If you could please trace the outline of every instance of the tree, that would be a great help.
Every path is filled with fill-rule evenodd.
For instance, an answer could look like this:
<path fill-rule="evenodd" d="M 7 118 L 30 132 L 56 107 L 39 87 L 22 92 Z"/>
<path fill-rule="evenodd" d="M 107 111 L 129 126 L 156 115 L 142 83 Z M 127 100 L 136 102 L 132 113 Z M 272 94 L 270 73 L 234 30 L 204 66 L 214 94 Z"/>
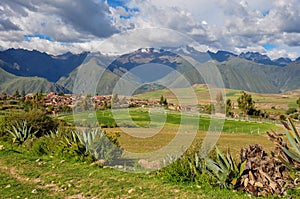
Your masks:
<path fill-rule="evenodd" d="M 226 102 L 226 114 L 227 116 L 231 116 L 232 118 L 233 114 L 233 111 L 232 110 L 234 106 L 233 102 L 229 99 L 227 99 Z"/>
<path fill-rule="evenodd" d="M 253 100 L 251 95 L 246 93 L 245 91 L 242 91 L 242 95 L 237 99 L 238 105 L 238 107 L 242 110 L 244 115 L 253 115 L 253 114 L 255 111 L 255 102 Z"/>
<path fill-rule="evenodd" d="M 161 104 L 162 106 L 164 99 L 163 94 L 160 98 L 159 104 Z"/>
<path fill-rule="evenodd" d="M 289 108 L 286 112 L 287 115 L 289 115 L 297 112 L 297 109 L 295 108 Z"/>
<path fill-rule="evenodd" d="M 299 108 L 300 108 L 300 96 L 299 99 L 295 102 L 297 103 Z"/>
<path fill-rule="evenodd" d="M 167 99 L 163 97 L 163 94 L 160 98 L 159 104 L 162 105 L 167 106 L 168 104 Z"/>
<path fill-rule="evenodd" d="M 18 90 L 18 88 L 15 93 L 15 97 L 18 98 L 21 96 Z"/>

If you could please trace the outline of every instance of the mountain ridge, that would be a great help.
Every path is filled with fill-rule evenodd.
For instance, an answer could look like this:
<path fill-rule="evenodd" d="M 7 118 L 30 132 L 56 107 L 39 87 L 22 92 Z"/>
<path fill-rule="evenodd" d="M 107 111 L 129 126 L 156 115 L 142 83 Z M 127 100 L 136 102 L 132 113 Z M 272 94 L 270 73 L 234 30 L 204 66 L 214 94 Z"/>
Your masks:
<path fill-rule="evenodd" d="M 172 68 L 185 75 L 188 80 L 193 84 L 203 83 L 203 79 L 199 78 L 195 73 L 192 66 L 189 66 L 189 58 L 193 58 L 201 63 L 205 63 L 209 60 L 214 60 L 218 69 L 221 73 L 224 81 L 225 87 L 230 88 L 262 93 L 278 93 L 300 88 L 300 57 L 294 60 L 287 58 L 280 58 L 273 60 L 266 56 L 256 52 L 248 52 L 237 55 L 228 51 L 220 50 L 216 52 L 208 52 L 206 53 L 198 51 L 192 47 L 168 50 L 149 48 L 139 49 L 131 53 L 122 55 L 118 57 L 112 57 L 101 55 L 103 63 L 100 67 L 106 68 L 105 77 L 98 85 L 98 91 L 102 93 L 109 94 L 112 90 L 116 82 L 128 71 L 139 65 L 146 64 L 161 64 Z M 4 51 L 0 51 L 0 89 L 12 92 L 14 88 L 20 91 L 25 88 L 22 84 L 27 85 L 29 92 L 39 90 L 42 86 L 45 91 L 56 91 L 71 92 L 78 68 L 86 61 L 90 53 L 86 52 L 79 54 L 73 54 L 69 52 L 56 56 L 34 50 L 32 51 L 21 49 L 11 49 Z M 40 86 L 35 82 L 40 82 Z M 15 82 L 11 79 L 17 79 Z"/>

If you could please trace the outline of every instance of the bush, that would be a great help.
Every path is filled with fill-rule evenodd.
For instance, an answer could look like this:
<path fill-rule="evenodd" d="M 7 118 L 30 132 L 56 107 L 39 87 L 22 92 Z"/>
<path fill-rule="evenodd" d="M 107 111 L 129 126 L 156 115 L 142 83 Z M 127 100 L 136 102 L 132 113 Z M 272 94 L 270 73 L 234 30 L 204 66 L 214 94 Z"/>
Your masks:
<path fill-rule="evenodd" d="M 297 112 L 297 109 L 295 108 L 289 108 L 286 112 L 287 115 L 289 115 Z"/>
<path fill-rule="evenodd" d="M 44 112 L 43 111 L 38 109 L 35 109 L 28 112 L 20 112 L 22 113 L 17 112 L 11 113 L 5 117 L 5 121 L 7 122 L 7 126 L 10 127 L 15 125 L 15 123 L 19 123 L 24 121 L 28 124 L 27 125 L 32 127 L 32 131 L 37 132 L 35 135 L 38 137 L 40 137 L 44 135 L 49 133 L 51 131 L 55 131 L 59 125 L 59 121 L 54 119 L 49 116 Z"/>

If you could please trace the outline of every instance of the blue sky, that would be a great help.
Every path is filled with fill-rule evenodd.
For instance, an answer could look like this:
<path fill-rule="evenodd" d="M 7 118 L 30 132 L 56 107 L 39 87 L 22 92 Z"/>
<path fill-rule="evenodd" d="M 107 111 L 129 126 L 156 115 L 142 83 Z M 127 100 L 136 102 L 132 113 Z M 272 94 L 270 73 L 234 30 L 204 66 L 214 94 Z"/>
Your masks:
<path fill-rule="evenodd" d="M 170 1 L 166 0 L 66 0 L 62 1 L 54 0 L 30 0 L 21 2 L 18 0 L 2 0 L 0 4 L 0 49 L 17 48 L 34 49 L 53 54 L 58 54 L 70 51 L 76 53 L 97 50 L 96 45 L 116 35 L 128 30 L 132 31 L 147 28 L 164 28 L 176 31 L 186 35 L 212 51 L 225 50 L 238 54 L 242 52 L 253 51 L 268 55 L 272 58 L 287 57 L 294 59 L 300 56 L 300 0 L 209 0 L 174 0 Z M 164 41 L 163 35 L 158 32 L 153 38 Z M 143 34 L 134 39 L 141 42 L 145 39 Z"/>
<path fill-rule="evenodd" d="M 125 6 L 125 1 L 121 0 L 107 0 L 107 2 L 110 6 L 114 7 L 121 6 Z"/>

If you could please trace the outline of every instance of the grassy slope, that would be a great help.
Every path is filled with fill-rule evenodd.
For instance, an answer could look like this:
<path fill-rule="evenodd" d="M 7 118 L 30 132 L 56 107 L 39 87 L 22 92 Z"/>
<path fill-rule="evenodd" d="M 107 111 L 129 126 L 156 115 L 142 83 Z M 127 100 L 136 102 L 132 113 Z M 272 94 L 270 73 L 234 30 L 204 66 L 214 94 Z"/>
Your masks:
<path fill-rule="evenodd" d="M 27 93 L 32 93 L 41 90 L 44 92 L 56 91 L 57 92 L 63 91 L 66 92 L 66 90 L 43 78 L 37 77 L 24 77 L 16 76 L 12 74 L 7 72 L 0 68 L 0 90 L 5 91 L 8 93 L 15 93 L 16 90 L 20 90 L 18 91 L 20 92 L 24 90 Z"/>
<path fill-rule="evenodd" d="M 212 186 L 206 183 L 190 184 L 176 184 L 164 182 L 163 180 L 152 174 L 141 174 L 127 173 L 108 168 L 100 168 L 86 163 L 62 161 L 51 157 L 35 157 L 29 154 L 23 153 L 18 153 L 3 149 L 0 153 L 0 192 L 1 198 L 17 198 L 18 196 L 22 198 L 115 198 L 249 198 L 243 193 L 238 193 Z"/>

